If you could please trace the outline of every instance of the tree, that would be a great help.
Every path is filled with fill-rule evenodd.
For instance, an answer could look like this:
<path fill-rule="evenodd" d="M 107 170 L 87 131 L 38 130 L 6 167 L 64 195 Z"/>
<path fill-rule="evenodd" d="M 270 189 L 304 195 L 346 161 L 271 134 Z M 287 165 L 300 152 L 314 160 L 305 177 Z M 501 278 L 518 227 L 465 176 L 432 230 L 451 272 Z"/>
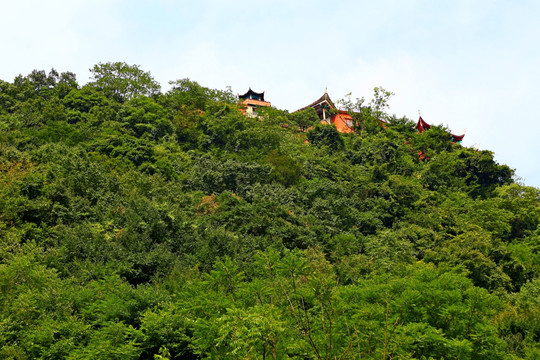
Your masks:
<path fill-rule="evenodd" d="M 320 147 L 325 146 L 333 150 L 338 150 L 343 148 L 344 144 L 343 140 L 334 125 L 321 125 L 317 124 L 312 130 L 308 132 L 308 138 L 309 142 L 315 145 Z"/>
<path fill-rule="evenodd" d="M 373 97 L 369 103 L 365 106 L 366 100 L 364 97 L 358 98 L 353 102 L 350 97 L 351 93 L 347 95 L 346 99 L 343 99 L 337 102 L 349 112 L 353 119 L 353 129 L 356 131 L 365 131 L 369 133 L 376 133 L 381 130 L 380 121 L 386 121 L 390 118 L 386 111 L 389 106 L 389 99 L 395 94 L 380 87 L 375 87 Z"/>
<path fill-rule="evenodd" d="M 232 92 L 208 89 L 188 79 L 175 81 L 168 92 L 154 96 L 158 88 L 147 73 L 121 62 L 96 65 L 94 82 L 79 89 L 73 73 L 34 71 L 11 82 L 0 81 L 0 359 L 333 359 L 540 359 L 540 312 L 540 190 L 512 182 L 512 170 L 493 161 L 493 154 L 452 144 L 448 130 L 437 126 L 418 136 L 411 120 L 391 118 L 384 112 L 390 93 L 376 88 L 374 100 L 348 110 L 358 122 L 355 134 L 340 134 L 333 125 L 318 124 L 312 109 L 294 114 L 268 107 L 261 109 L 259 118 L 244 117 Z M 306 134 L 296 129 L 313 125 Z M 420 149 L 427 157 L 419 162 Z"/>
<path fill-rule="evenodd" d="M 151 138 L 156 139 L 163 137 L 163 136 L 172 132 L 172 125 L 171 121 L 167 119 L 165 109 L 160 105 L 156 103 L 153 99 L 145 97 L 138 97 L 124 103 L 118 114 L 119 119 L 127 129 L 130 129 L 135 136 L 140 137 L 146 133 L 150 134 Z"/>
<path fill-rule="evenodd" d="M 165 94 L 164 101 L 167 106 L 177 111 L 181 109 L 188 110 L 198 109 L 199 110 L 205 110 L 210 104 L 221 103 L 235 104 L 237 99 L 229 89 L 225 91 L 212 89 L 202 86 L 198 83 L 187 78 L 174 81 L 169 81 L 169 83 L 173 88 Z"/>
<path fill-rule="evenodd" d="M 304 131 L 311 126 L 315 125 L 319 120 L 319 119 L 314 108 L 310 107 L 309 108 L 290 114 L 291 120 L 297 124 L 300 130 Z"/>
<path fill-rule="evenodd" d="M 153 96 L 159 93 L 161 88 L 160 84 L 151 76 L 150 72 L 146 72 L 140 69 L 138 65 L 129 65 L 123 62 L 109 62 L 105 63 L 100 63 L 96 65 L 90 70 L 92 74 L 92 80 L 91 85 L 102 91 L 108 96 L 119 102 L 123 102 L 132 98 L 138 95 Z"/>

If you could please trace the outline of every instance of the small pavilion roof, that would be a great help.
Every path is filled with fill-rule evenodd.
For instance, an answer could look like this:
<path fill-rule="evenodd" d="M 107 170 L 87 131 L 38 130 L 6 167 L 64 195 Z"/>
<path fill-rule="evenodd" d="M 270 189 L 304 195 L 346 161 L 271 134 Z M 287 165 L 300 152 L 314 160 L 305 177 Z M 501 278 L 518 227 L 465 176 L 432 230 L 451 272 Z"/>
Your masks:
<path fill-rule="evenodd" d="M 253 91 L 250 87 L 249 89 L 246 93 L 242 95 L 238 95 L 239 98 L 243 100 L 248 99 L 253 99 L 261 101 L 265 101 L 264 98 L 264 91 L 260 93 Z"/>

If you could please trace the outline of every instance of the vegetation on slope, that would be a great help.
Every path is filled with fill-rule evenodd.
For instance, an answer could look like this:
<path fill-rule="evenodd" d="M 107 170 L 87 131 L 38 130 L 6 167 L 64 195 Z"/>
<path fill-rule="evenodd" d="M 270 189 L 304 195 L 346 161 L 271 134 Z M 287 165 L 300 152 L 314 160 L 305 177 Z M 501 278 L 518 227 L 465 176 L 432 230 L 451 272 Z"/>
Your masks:
<path fill-rule="evenodd" d="M 171 82 L 172 89 L 164 93 L 148 72 L 123 63 L 96 64 L 90 84 L 79 86 L 73 73 L 35 71 L 0 85 L 0 358 L 7 359 L 398 359 L 537 359 L 540 355 L 540 255 L 540 190 L 514 183 L 511 168 L 496 163 L 489 151 L 475 151 L 450 142 L 445 128 L 434 127 L 419 136 L 410 120 L 385 114 L 385 94 L 377 92 L 372 104 L 359 103 L 357 132 L 340 135 L 333 126 L 316 125 L 305 133 L 310 117 L 269 108 L 259 111 L 261 119 L 243 116 L 232 93 L 209 89 L 187 79 Z"/>

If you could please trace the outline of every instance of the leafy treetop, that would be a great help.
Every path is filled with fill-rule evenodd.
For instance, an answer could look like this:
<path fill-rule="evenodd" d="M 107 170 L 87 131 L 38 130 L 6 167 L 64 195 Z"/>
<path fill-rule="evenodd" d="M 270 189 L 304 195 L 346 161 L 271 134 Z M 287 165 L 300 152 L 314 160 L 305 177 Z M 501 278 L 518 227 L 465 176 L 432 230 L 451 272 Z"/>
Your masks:
<path fill-rule="evenodd" d="M 150 72 L 146 72 L 140 69 L 138 65 L 129 65 L 123 62 L 109 62 L 96 64 L 91 70 L 92 75 L 90 85 L 118 101 L 123 102 L 132 98 L 137 95 L 152 96 L 157 95 L 160 91 L 161 87 L 159 83 L 151 76 Z"/>

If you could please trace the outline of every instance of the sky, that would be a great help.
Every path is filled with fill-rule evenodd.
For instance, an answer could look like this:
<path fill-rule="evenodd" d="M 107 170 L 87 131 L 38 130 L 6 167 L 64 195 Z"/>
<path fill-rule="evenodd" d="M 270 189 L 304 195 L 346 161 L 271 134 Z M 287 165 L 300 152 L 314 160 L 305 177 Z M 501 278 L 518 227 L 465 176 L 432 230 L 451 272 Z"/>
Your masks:
<path fill-rule="evenodd" d="M 19 74 L 26 75 L 35 69 L 74 72 L 80 85 L 89 81 L 91 67 L 100 62 L 119 61 L 138 65 L 161 83 L 163 91 L 167 90 L 169 81 L 188 78 L 204 86 L 224 90 L 230 86 L 234 93 L 243 94 L 250 87 L 257 92 L 265 91 L 265 99 L 278 108 L 293 111 L 318 99 L 326 89 L 335 102 L 351 92 L 353 98 L 371 99 L 374 87 L 381 87 L 396 94 L 390 100 L 390 113 L 416 121 L 420 115 L 430 124 L 447 126 L 454 134 L 466 133 L 463 145 L 493 151 L 497 162 L 514 168 L 519 183 L 540 188 L 540 122 L 537 106 L 540 99 L 540 1 L 514 0 L 369 0 L 274 0 L 270 1 L 240 0 L 19 0 L 0 3 L 0 31 L 1 35 L 0 80 L 11 81 Z"/>

